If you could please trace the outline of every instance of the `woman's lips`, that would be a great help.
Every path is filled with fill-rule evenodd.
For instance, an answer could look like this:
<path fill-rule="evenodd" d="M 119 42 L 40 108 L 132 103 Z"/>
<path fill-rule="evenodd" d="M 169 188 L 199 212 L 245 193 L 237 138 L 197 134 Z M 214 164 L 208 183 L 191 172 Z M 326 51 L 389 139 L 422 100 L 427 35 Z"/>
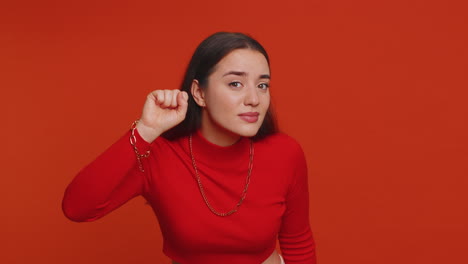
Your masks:
<path fill-rule="evenodd" d="M 240 118 L 245 121 L 250 123 L 254 123 L 258 121 L 259 112 L 248 112 L 246 113 L 239 114 Z"/>

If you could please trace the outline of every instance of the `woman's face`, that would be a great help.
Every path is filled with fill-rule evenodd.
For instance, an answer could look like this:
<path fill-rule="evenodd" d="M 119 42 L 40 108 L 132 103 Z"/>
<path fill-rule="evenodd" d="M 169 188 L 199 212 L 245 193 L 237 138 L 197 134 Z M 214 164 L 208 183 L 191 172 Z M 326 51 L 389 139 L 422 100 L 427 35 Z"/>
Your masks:
<path fill-rule="evenodd" d="M 198 104 L 203 107 L 202 114 L 201 131 L 205 138 L 218 145 L 226 145 L 233 144 L 241 136 L 250 137 L 256 135 L 264 119 L 270 104 L 270 95 L 269 91 L 270 75 L 269 65 L 263 54 L 257 51 L 249 49 L 238 49 L 231 52 L 227 55 L 215 66 L 215 70 L 208 78 L 207 86 L 202 90 L 197 85 L 194 97 L 198 92 L 200 100 L 196 99 Z"/>

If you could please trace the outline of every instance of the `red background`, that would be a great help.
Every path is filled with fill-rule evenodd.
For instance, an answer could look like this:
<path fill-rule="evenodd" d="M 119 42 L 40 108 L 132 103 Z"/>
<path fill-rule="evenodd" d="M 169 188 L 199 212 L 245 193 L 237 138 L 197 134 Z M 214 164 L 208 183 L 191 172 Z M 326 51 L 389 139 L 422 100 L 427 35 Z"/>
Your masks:
<path fill-rule="evenodd" d="M 61 199 L 65 188 L 78 171 L 124 133 L 139 115 L 146 94 L 152 89 L 177 89 L 189 59 L 197 44 L 208 35 L 220 30 L 248 32 L 264 44 L 271 56 L 273 99 L 282 129 L 301 143 L 307 156 L 310 175 L 311 223 L 316 238 L 319 264 L 468 263 L 467 247 L 468 226 L 468 127 L 467 86 L 468 52 L 467 7 L 464 1 L 347 1 L 343 0 L 281 1 L 201 1 L 173 1 L 3 1 L 0 5 L 0 73 L 2 128 L 1 141 L 2 151 L 0 241 L 0 263 L 169 263 L 161 252 L 161 239 L 156 219 L 142 198 L 135 199 L 101 220 L 91 223 L 75 223 L 66 219 L 61 212 Z"/>

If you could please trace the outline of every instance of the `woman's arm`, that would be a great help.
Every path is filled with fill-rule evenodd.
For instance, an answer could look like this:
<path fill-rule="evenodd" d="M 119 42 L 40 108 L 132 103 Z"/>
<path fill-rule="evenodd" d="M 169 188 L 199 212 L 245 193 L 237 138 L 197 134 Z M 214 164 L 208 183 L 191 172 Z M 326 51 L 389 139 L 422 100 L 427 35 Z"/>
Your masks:
<path fill-rule="evenodd" d="M 146 187 L 146 180 L 144 172 L 140 168 L 140 162 L 130 142 L 131 133 L 128 132 L 94 161 L 79 172 L 67 188 L 63 200 L 62 207 L 65 215 L 71 220 L 80 222 L 96 220 L 117 208 L 132 198 L 143 193 Z M 155 90 L 148 95 L 144 105 L 141 118 L 135 130 L 136 147 L 139 153 L 144 153 L 150 149 L 150 144 L 164 132 L 178 124 L 184 119 L 187 111 L 188 99 L 187 93 L 176 90 Z M 145 163 L 145 158 L 140 160 Z"/>
<path fill-rule="evenodd" d="M 95 160 L 80 171 L 67 188 L 65 192 L 62 204 L 62 208 L 65 215 L 71 220 L 79 222 L 92 221 L 100 218 L 123 204 L 134 197 L 143 193 L 145 188 L 145 173 L 140 171 L 134 150 L 129 141 L 130 135 L 129 131 Z M 135 133 L 136 139 L 136 146 L 141 154 L 150 149 L 150 144 L 143 140 L 136 130 Z"/>
<path fill-rule="evenodd" d="M 309 222 L 309 200 L 307 167 L 305 158 L 301 148 L 297 144 L 298 150 L 291 160 L 296 166 L 294 177 L 291 182 L 286 199 L 286 210 L 283 216 L 281 228 L 278 236 L 282 253 L 286 264 L 294 263 L 309 264 L 316 264 L 315 243 L 312 234 Z"/>

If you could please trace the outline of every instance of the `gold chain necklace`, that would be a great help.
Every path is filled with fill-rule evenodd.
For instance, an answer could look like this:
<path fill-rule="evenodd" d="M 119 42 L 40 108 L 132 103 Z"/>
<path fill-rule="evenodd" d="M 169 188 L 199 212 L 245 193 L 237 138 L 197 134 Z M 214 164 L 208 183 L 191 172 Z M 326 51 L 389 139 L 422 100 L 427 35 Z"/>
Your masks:
<path fill-rule="evenodd" d="M 248 170 L 248 174 L 246 179 L 246 183 L 240 199 L 239 201 L 233 209 L 227 212 L 220 213 L 213 208 L 209 202 L 206 196 L 198 171 L 193 153 L 192 140 L 192 134 L 189 137 L 189 143 L 190 151 L 192 162 L 196 176 L 197 182 L 202 196 L 205 203 L 212 213 L 219 216 L 223 217 L 228 216 L 236 212 L 245 199 L 247 191 L 249 186 L 251 173 L 253 166 L 253 161 L 254 151 L 253 142 L 250 138 L 250 151 L 249 155 L 250 157 Z"/>

